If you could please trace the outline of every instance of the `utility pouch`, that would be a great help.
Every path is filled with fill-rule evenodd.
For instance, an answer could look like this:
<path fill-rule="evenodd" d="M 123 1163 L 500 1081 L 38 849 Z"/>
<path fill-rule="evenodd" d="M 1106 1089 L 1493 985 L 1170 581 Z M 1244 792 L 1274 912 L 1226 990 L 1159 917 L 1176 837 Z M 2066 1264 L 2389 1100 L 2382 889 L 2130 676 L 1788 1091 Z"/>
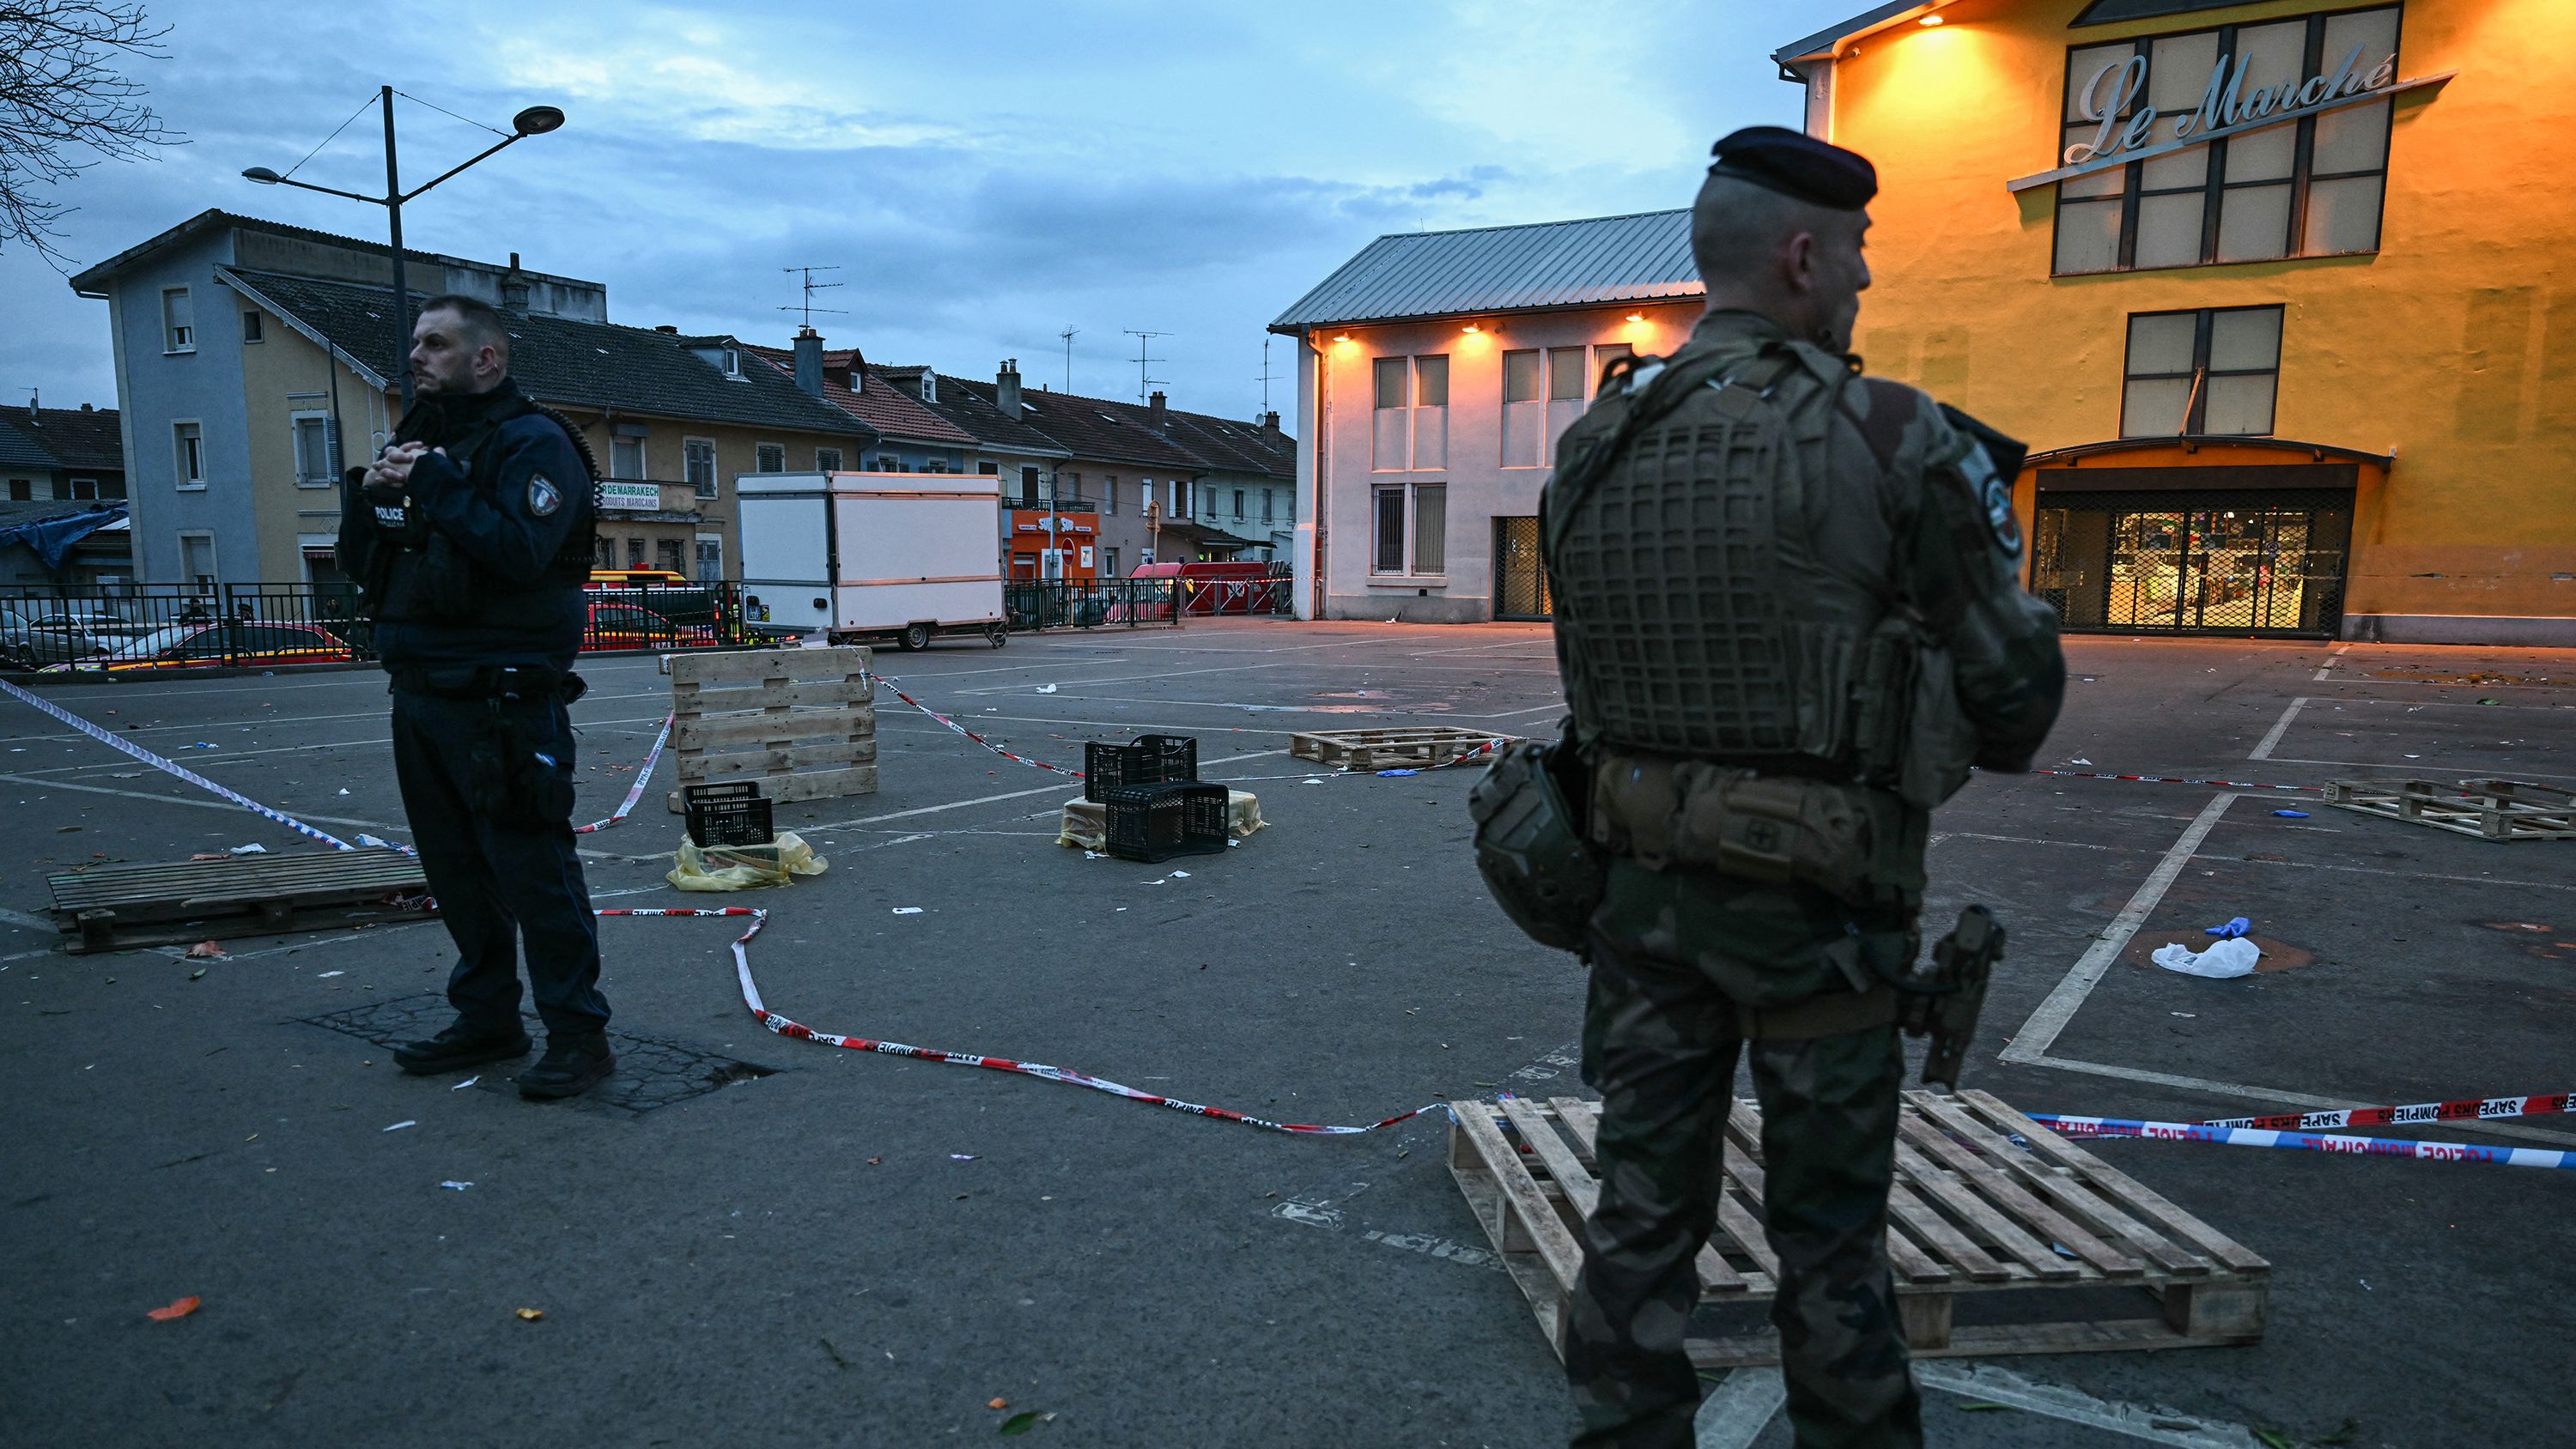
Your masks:
<path fill-rule="evenodd" d="M 1901 777 L 1907 756 L 1920 644 L 1912 623 L 1903 614 L 1891 611 L 1863 641 L 1853 720 L 1854 759 L 1860 779 L 1892 785 Z"/>
<path fill-rule="evenodd" d="M 1706 866 L 1734 879 L 1808 883 L 1852 904 L 1874 904 L 1883 898 L 1874 887 L 1877 832 L 1865 791 L 1835 783 L 1756 773 L 1703 763 L 1687 763 L 1674 770 L 1677 799 L 1670 832 L 1672 858 Z"/>
<path fill-rule="evenodd" d="M 567 825 L 574 804 L 570 762 L 540 748 L 541 732 L 529 728 L 528 706 L 492 701 L 487 705 L 483 727 L 469 745 L 467 760 L 468 804 L 473 811 L 502 829 L 538 833 Z M 550 701 L 536 707 L 551 711 L 554 706 Z"/>
<path fill-rule="evenodd" d="M 1560 949 L 1582 951 L 1590 921 L 1606 892 L 1606 866 L 1585 842 L 1588 779 L 1571 740 L 1549 745 L 1521 742 L 1507 747 L 1470 792 L 1469 804 L 1478 869 L 1504 912 L 1536 942 Z"/>

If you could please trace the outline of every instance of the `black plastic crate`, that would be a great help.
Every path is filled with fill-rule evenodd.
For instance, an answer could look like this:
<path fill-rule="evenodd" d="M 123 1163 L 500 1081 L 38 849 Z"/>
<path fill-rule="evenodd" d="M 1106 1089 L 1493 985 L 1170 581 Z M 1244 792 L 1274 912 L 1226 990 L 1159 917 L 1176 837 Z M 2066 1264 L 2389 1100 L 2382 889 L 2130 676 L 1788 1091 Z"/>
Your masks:
<path fill-rule="evenodd" d="M 1155 863 L 1183 855 L 1222 853 L 1228 848 L 1229 791 L 1222 783 L 1164 782 L 1151 784 L 1115 786 L 1105 793 L 1105 834 L 1108 851 L 1117 857 Z"/>
<path fill-rule="evenodd" d="M 684 786 L 683 799 L 686 829 L 691 841 L 701 848 L 773 844 L 772 802 L 759 794 L 757 783 L 745 781 L 724 784 Z"/>
<path fill-rule="evenodd" d="M 1127 743 L 1086 742 L 1084 799 L 1097 803 L 1107 799 L 1107 790 L 1121 786 L 1197 781 L 1196 740 L 1192 737 L 1148 734 Z"/>

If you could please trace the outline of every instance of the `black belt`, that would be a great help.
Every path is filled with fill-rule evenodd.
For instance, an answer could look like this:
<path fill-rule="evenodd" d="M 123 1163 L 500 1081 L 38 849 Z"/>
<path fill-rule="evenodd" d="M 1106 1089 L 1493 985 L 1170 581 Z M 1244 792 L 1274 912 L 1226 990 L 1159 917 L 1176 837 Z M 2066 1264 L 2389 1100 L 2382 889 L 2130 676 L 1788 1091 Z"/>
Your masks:
<path fill-rule="evenodd" d="M 389 666 L 390 692 L 468 699 L 558 698 L 568 705 L 586 693 L 587 683 L 577 674 L 537 665 L 513 666 Z"/>

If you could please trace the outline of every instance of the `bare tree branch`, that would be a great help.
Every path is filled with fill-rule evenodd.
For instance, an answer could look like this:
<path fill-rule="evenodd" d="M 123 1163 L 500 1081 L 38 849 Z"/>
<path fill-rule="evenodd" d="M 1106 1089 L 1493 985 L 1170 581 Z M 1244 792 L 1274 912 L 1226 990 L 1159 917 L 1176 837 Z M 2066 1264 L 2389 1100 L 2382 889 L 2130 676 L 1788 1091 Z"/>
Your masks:
<path fill-rule="evenodd" d="M 53 189 L 103 160 L 139 160 L 157 146 L 184 143 L 185 137 L 164 127 L 147 102 L 147 88 L 114 68 L 119 60 L 166 59 L 167 26 L 151 26 L 142 4 L 129 0 L 0 0 L 0 250 L 13 243 L 32 249 L 58 271 L 64 270 L 60 223 L 75 209 L 51 196 Z"/>

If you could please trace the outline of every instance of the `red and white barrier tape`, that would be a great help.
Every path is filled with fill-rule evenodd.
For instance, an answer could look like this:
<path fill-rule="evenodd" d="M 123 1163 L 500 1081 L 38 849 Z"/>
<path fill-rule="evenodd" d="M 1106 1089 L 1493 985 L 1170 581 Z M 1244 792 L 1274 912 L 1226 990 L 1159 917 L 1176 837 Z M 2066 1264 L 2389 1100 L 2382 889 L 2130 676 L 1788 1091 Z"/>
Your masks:
<path fill-rule="evenodd" d="M 2194 1125 L 2216 1128 L 2313 1131 L 2372 1126 L 2405 1125 L 2449 1121 L 2481 1121 L 2576 1112 L 2576 1091 L 2551 1094 L 2465 1099 L 2426 1103 L 2205 1120 Z"/>
<path fill-rule="evenodd" d="M 2032 1119 L 2072 1138 L 2131 1137 L 2162 1140 L 2214 1142 L 2224 1145 L 2459 1162 L 2473 1162 L 2576 1171 L 2576 1151 L 2489 1147 L 2479 1145 L 2319 1134 L 2135 1120 L 2032 1114 Z"/>
<path fill-rule="evenodd" d="M 638 768 L 635 779 L 624 799 L 609 817 L 587 824 L 573 827 L 574 834 L 593 833 L 622 823 L 638 805 L 673 729 L 676 716 L 675 712 L 666 716 L 644 762 Z"/>
<path fill-rule="evenodd" d="M 867 677 L 883 685 L 900 700 L 957 734 L 1002 757 L 1027 766 L 1064 775 L 1076 779 L 1087 779 L 1085 772 L 1055 765 L 1017 754 L 968 729 L 953 719 L 918 701 L 897 687 L 890 677 L 870 671 Z"/>

